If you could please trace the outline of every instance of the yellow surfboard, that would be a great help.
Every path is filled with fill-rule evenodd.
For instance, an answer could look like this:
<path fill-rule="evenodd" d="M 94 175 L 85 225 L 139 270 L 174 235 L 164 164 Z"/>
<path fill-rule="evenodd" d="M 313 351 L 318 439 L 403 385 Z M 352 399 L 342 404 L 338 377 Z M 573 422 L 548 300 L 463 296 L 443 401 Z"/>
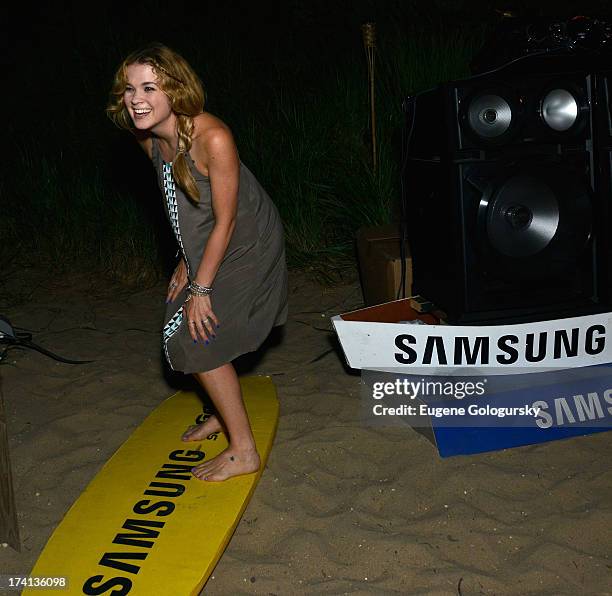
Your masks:
<path fill-rule="evenodd" d="M 151 596 L 178 596 L 198 594 L 227 545 L 254 490 L 271 449 L 278 421 L 279 407 L 274 385 L 268 377 L 249 377 L 241 379 L 243 395 L 262 464 L 259 472 L 218 483 L 201 481 L 192 476 L 190 468 L 215 456 L 228 446 L 223 433 L 216 433 L 201 441 L 185 443 L 179 439 L 188 425 L 203 421 L 202 403 L 195 393 L 180 392 L 169 398 L 153 411 L 104 466 L 67 513 L 50 538 L 31 573 L 34 578 L 66 577 L 69 585 L 60 594 L 89 594 Z M 40 590 L 24 589 L 23 594 L 40 594 Z"/>

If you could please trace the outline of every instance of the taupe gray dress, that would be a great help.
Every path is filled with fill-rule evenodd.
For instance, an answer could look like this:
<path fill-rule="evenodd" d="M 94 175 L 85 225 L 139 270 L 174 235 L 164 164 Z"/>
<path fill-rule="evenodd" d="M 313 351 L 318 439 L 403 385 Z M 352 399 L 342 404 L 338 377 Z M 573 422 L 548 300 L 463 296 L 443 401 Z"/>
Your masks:
<path fill-rule="evenodd" d="M 211 370 L 231 361 L 242 354 L 256 350 L 266 338 L 273 326 L 283 324 L 287 317 L 287 275 L 282 224 L 277 210 L 267 194 L 244 164 L 240 163 L 240 177 L 236 223 L 230 242 L 212 285 L 211 304 L 219 322 L 215 338 L 207 344 L 201 341 L 194 343 L 188 329 L 188 322 L 183 314 L 184 303 L 187 295 L 185 290 L 167 306 L 162 340 L 165 356 L 172 370 L 190 373 Z M 190 156 L 186 156 L 200 193 L 200 202 L 196 204 L 189 200 L 174 181 L 172 174 L 172 165 L 164 162 L 154 138 L 152 156 L 164 198 L 165 210 L 182 254 L 186 261 L 190 280 L 195 278 L 209 235 L 215 223 L 211 200 L 210 180 L 199 172 Z"/>

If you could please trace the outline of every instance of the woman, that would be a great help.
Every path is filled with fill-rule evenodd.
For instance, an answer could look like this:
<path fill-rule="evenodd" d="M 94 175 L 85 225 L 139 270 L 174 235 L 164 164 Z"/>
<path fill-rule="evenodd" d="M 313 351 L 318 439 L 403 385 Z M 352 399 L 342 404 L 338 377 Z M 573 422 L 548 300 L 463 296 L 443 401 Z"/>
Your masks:
<path fill-rule="evenodd" d="M 152 44 L 127 56 L 116 73 L 107 110 L 109 117 L 119 126 L 131 131 L 156 168 L 167 214 L 179 246 L 181 258 L 169 284 L 163 342 L 165 356 L 171 369 L 193 374 L 211 398 L 218 415 L 185 431 L 183 441 L 196 441 L 223 429 L 228 433 L 229 446 L 223 453 L 193 469 L 194 475 L 201 480 L 216 481 L 257 471 L 260 463 L 232 360 L 241 354 L 258 349 L 274 325 L 284 324 L 287 316 L 287 276 L 282 225 L 276 208 L 249 170 L 241 163 L 230 130 L 221 120 L 203 111 L 204 94 L 201 82 L 189 64 L 174 51 L 160 44 Z"/>

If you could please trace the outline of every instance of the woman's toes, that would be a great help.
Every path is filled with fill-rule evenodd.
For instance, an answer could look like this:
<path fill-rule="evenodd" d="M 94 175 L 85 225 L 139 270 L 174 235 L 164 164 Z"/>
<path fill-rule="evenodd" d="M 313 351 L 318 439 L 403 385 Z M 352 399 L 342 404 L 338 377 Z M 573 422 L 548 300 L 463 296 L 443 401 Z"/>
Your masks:
<path fill-rule="evenodd" d="M 198 426 L 199 425 L 192 425 L 184 432 L 181 438 L 184 441 L 189 440 L 189 439 L 193 432 Z"/>
<path fill-rule="evenodd" d="M 198 425 L 192 425 L 182 434 L 181 440 L 186 441 L 191 441 L 202 440 L 204 439 L 213 433 L 221 431 L 222 427 L 216 416 L 212 416 L 204 422 Z"/>

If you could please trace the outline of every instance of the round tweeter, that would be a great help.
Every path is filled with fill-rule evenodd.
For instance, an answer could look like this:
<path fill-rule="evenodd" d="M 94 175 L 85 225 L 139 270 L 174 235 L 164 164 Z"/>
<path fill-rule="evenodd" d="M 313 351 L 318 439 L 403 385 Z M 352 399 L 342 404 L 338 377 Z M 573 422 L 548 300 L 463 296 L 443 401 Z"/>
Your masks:
<path fill-rule="evenodd" d="M 550 128 L 558 132 L 564 132 L 572 128 L 578 119 L 579 111 L 579 105 L 575 96 L 569 91 L 565 89 L 553 89 L 546 95 L 542 101 L 541 114 L 543 120 Z"/>
<path fill-rule="evenodd" d="M 493 139 L 501 136 L 509 129 L 512 122 L 512 110 L 509 103 L 502 97 L 497 95 L 490 94 L 475 97 L 470 103 L 467 111 L 469 126 L 476 135 L 489 139 Z"/>

